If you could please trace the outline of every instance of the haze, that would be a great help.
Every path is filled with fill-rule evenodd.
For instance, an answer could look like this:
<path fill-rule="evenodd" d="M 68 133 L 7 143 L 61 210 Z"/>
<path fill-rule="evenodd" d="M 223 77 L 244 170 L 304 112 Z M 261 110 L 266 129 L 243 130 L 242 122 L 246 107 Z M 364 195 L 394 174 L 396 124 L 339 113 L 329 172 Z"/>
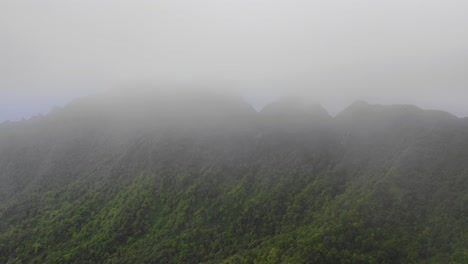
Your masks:
<path fill-rule="evenodd" d="M 121 86 L 131 87 L 138 83 L 170 83 L 207 84 L 243 95 L 256 105 L 280 95 L 296 95 L 321 103 L 333 114 L 358 98 L 375 103 L 410 103 L 425 108 L 446 110 L 459 116 L 468 116 L 466 101 L 468 97 L 468 2 L 460 0 L 406 0 L 382 1 L 360 0 L 353 1 L 259 0 L 204 0 L 196 1 L 170 0 L 153 1 L 135 0 L 129 1 L 55 0 L 2 0 L 0 4 L 0 121 L 43 112 L 55 104 L 62 104 L 75 97 Z"/>

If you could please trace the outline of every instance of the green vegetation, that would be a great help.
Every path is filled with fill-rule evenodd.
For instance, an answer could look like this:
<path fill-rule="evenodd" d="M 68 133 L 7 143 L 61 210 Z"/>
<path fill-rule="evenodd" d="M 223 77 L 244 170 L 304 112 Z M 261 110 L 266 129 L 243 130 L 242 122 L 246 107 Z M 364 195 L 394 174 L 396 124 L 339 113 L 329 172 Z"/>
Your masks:
<path fill-rule="evenodd" d="M 92 185 L 82 182 L 66 188 L 31 198 L 26 218 L 15 218 L 15 205 L 2 213 L 2 220 L 9 223 L 0 237 L 0 263 L 267 263 L 467 263 L 466 207 L 468 195 L 455 200 L 439 201 L 432 199 L 429 193 L 424 201 L 414 199 L 411 194 L 398 193 L 392 182 L 370 182 L 361 187 L 349 182 L 339 174 L 313 175 L 298 171 L 245 171 L 234 181 L 229 178 L 241 172 L 228 173 L 214 170 L 201 173 L 154 175 L 140 175 L 129 182 L 116 185 L 112 179 L 103 180 Z"/>
<path fill-rule="evenodd" d="M 415 109 L 357 109 L 360 115 L 349 117 L 357 110 L 355 106 L 336 118 L 320 117 L 320 128 L 302 126 L 293 129 L 277 128 L 269 123 L 262 127 L 244 125 L 243 129 L 227 133 L 224 129 L 210 134 L 194 132 L 184 133 L 179 130 L 166 133 L 151 130 L 138 134 L 133 131 L 119 134 L 113 129 L 113 139 L 108 139 L 109 130 L 96 125 L 101 122 L 79 121 L 87 124 L 86 129 L 56 132 L 63 119 L 35 121 L 0 128 L 0 180 L 7 188 L 0 189 L 0 263 L 468 263 L 468 133 L 468 124 L 450 117 L 432 118 Z M 271 115 L 267 122 L 282 123 Z M 27 140 L 29 133 L 36 135 L 35 140 Z"/>

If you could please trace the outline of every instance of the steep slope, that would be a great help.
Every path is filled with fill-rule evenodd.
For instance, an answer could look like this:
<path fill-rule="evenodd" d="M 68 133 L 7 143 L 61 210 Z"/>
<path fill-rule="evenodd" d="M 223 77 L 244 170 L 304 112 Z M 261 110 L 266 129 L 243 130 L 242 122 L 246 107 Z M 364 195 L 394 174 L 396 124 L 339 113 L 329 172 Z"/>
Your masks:
<path fill-rule="evenodd" d="M 151 95 L 144 93 L 117 94 L 85 99 L 45 117 L 0 126 L 0 263 L 63 263 L 463 263 L 467 261 L 468 216 L 468 123 L 443 112 L 425 111 L 413 106 L 381 106 L 357 102 L 334 118 L 318 105 L 304 105 L 290 99 L 274 103 L 258 113 L 239 99 L 217 95 L 193 94 L 185 96 L 167 94 Z"/>

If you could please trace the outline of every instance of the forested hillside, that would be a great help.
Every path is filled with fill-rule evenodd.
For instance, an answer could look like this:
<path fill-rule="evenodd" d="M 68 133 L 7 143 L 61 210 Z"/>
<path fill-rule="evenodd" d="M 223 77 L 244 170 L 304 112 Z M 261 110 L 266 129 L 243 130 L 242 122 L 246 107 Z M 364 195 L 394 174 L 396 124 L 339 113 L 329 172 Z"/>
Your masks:
<path fill-rule="evenodd" d="M 293 99 L 279 100 L 258 112 L 239 98 L 216 95 L 166 95 L 158 97 L 135 93 L 131 96 L 123 94 L 109 94 L 80 100 L 44 116 L 25 121 L 0 124 L 0 263 L 468 263 L 468 121 L 440 111 L 428 111 L 406 105 L 385 106 L 356 102 L 333 118 L 320 105 L 308 105 Z"/>

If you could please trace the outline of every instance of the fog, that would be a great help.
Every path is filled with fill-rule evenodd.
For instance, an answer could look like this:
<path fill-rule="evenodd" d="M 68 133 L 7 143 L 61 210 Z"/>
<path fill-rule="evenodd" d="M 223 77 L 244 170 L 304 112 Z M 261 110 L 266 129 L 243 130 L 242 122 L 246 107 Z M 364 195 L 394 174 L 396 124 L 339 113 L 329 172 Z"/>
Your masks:
<path fill-rule="evenodd" d="M 405 0 L 383 1 L 359 0 L 308 1 L 304 0 L 202 0 L 198 1 L 170 0 L 153 1 L 83 0 L 2 0 L 0 4 L 0 120 L 13 119 L 45 111 L 55 104 L 64 104 L 73 98 L 120 87 L 133 87 L 140 83 L 153 83 L 156 87 L 166 83 L 193 84 L 193 88 L 207 85 L 222 90 L 241 94 L 254 105 L 260 106 L 276 97 L 295 95 L 322 104 L 333 114 L 359 98 L 374 103 L 410 103 L 425 108 L 446 110 L 459 116 L 468 116 L 466 101 L 468 97 L 468 2 L 461 0 Z"/>

